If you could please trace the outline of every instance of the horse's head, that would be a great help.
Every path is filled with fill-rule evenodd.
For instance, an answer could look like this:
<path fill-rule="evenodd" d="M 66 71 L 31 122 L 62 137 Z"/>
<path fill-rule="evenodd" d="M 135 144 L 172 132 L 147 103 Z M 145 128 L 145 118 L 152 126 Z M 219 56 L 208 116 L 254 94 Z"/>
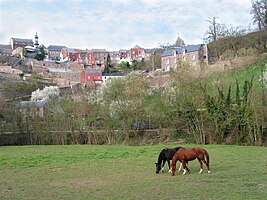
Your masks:
<path fill-rule="evenodd" d="M 176 164 L 171 163 L 171 175 L 174 176 L 175 174 L 176 168 Z"/>
<path fill-rule="evenodd" d="M 161 168 L 161 164 L 159 163 L 155 163 L 156 167 L 156 173 L 158 174 L 160 172 Z"/>

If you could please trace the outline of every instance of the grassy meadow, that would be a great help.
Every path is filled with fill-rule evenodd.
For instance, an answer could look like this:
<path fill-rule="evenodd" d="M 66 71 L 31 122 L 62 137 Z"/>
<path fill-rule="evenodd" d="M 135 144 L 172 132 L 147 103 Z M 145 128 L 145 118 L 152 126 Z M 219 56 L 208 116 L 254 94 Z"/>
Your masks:
<path fill-rule="evenodd" d="M 189 163 L 190 175 L 175 174 L 172 178 L 169 173 L 155 174 L 155 165 L 159 152 L 166 146 L 162 145 L 144 146 L 119 146 L 89 145 L 80 145 L 52 146 L 5 146 L 0 147 L 0 199 L 113 199 L 205 199 L 266 199 L 267 193 L 267 147 L 212 145 L 203 145 L 208 151 L 210 155 L 210 164 L 212 173 L 208 174 L 205 165 L 203 174 L 199 175 L 199 164 L 196 160 Z M 196 145 L 181 145 L 187 147 L 191 147 Z M 172 144 L 167 147 L 174 147 L 178 145 Z"/>

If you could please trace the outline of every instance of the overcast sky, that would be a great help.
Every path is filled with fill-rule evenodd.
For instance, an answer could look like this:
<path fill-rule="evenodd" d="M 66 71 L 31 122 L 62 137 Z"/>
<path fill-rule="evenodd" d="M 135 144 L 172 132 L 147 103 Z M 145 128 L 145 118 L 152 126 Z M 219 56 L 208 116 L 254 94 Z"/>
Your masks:
<path fill-rule="evenodd" d="M 39 44 L 50 45 L 64 45 L 70 48 L 90 49 L 95 48 L 103 48 L 110 50 L 129 49 L 135 45 L 138 45 L 144 48 L 149 48 L 158 47 L 158 43 L 174 43 L 178 35 L 184 40 L 186 44 L 196 44 L 203 43 L 203 36 L 208 26 L 207 20 L 215 16 L 219 18 L 220 22 L 231 25 L 248 27 L 251 23 L 250 7 L 251 9 L 251 0 L 0 0 L 0 44 L 8 44 L 11 37 L 33 39 L 36 32 L 39 34 Z"/>

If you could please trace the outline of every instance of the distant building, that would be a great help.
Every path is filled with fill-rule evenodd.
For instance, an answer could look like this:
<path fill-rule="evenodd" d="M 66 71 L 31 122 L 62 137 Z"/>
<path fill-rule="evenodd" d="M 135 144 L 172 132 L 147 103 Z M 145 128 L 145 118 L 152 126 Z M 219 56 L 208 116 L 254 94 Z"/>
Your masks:
<path fill-rule="evenodd" d="M 34 117 L 35 116 L 44 117 L 44 107 L 46 106 L 47 102 L 44 100 L 41 100 L 37 101 L 23 101 L 18 103 L 17 106 L 24 117 L 25 116 L 30 116 Z"/>
<path fill-rule="evenodd" d="M 177 40 L 176 41 L 173 45 L 174 46 L 179 47 L 177 46 L 181 47 L 185 47 L 186 46 L 184 40 L 182 39 L 178 36 Z"/>
<path fill-rule="evenodd" d="M 19 47 L 22 47 L 23 48 L 27 46 L 31 46 L 34 47 L 34 44 L 32 39 L 28 39 L 14 38 L 13 37 L 10 39 L 10 43 L 12 50 L 14 50 Z"/>
<path fill-rule="evenodd" d="M 170 49 L 164 51 L 161 57 L 161 62 L 162 70 L 165 71 L 169 71 L 173 69 L 175 69 L 178 64 L 180 55 L 182 54 L 182 47 L 178 47 Z"/>
<path fill-rule="evenodd" d="M 189 45 L 184 48 L 183 47 L 182 57 L 183 61 L 188 61 L 192 63 L 193 64 L 195 64 L 199 61 L 207 61 L 208 59 L 208 52 L 207 45 L 202 44 L 199 44 L 195 45 Z"/>
<path fill-rule="evenodd" d="M 11 56 L 12 54 L 12 49 L 10 45 L 8 45 L 0 44 L 0 55 L 5 56 Z"/>
<path fill-rule="evenodd" d="M 130 49 L 130 55 L 131 61 L 135 60 L 139 61 L 143 60 L 141 59 L 144 58 L 145 54 L 144 49 L 137 45 L 133 47 Z"/>
<path fill-rule="evenodd" d="M 95 64 L 99 66 L 102 66 L 103 67 L 105 63 L 107 57 L 109 53 L 106 49 L 92 49 L 92 52 L 95 59 Z"/>
<path fill-rule="evenodd" d="M 65 46 L 55 45 L 51 45 L 47 47 L 48 51 L 48 59 L 51 61 L 59 61 L 60 59 L 60 55 L 62 48 L 68 48 Z"/>
<path fill-rule="evenodd" d="M 78 54 L 80 51 L 79 49 L 69 48 L 62 48 L 60 52 L 60 60 L 65 61 L 73 61 L 73 62 L 77 60 L 78 58 Z"/>
<path fill-rule="evenodd" d="M 93 82 L 97 83 L 101 83 L 102 81 L 102 72 L 100 70 L 96 70 L 86 69 L 82 71 L 80 77 L 81 84 L 82 83 Z"/>
<path fill-rule="evenodd" d="M 201 44 L 197 44 L 199 45 L 193 45 L 183 46 L 173 47 L 169 49 L 164 51 L 161 57 L 161 66 L 163 71 L 169 71 L 176 68 L 180 61 L 186 61 L 188 62 L 192 65 L 197 65 L 203 63 L 209 64 L 208 63 L 208 50 L 207 45 Z"/>
<path fill-rule="evenodd" d="M 38 50 L 39 47 L 38 38 L 37 32 L 36 31 L 35 38 L 34 48 Z"/>
<path fill-rule="evenodd" d="M 121 73 L 102 73 L 102 80 L 104 84 L 107 80 L 108 80 L 112 78 L 118 78 L 125 77 L 125 75 Z"/>
<path fill-rule="evenodd" d="M 131 62 L 131 58 L 130 51 L 131 50 L 121 49 L 117 52 L 116 51 L 116 55 L 115 62 L 119 64 L 120 63 L 123 61 L 127 62 Z"/>

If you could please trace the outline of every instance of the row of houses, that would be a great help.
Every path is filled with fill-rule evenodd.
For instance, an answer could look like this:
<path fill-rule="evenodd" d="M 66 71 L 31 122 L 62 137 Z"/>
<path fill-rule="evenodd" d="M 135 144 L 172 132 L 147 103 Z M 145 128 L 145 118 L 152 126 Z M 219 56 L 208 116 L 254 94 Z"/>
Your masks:
<path fill-rule="evenodd" d="M 104 73 L 100 70 L 87 69 L 83 69 L 80 75 L 80 82 L 83 83 L 93 82 L 96 83 L 104 83 L 108 80 L 112 78 L 117 78 L 124 77 L 125 75 L 119 72 L 117 73 Z"/>
<path fill-rule="evenodd" d="M 110 56 L 110 58 L 111 62 L 117 64 L 123 61 L 126 61 L 130 63 L 134 60 L 141 61 L 141 60 L 146 58 L 151 55 L 146 55 L 145 50 L 145 49 L 137 45 L 128 50 L 124 49 L 120 49 L 119 51 L 108 51 L 105 49 L 99 49 L 83 50 L 72 48 L 68 48 L 64 46 L 57 46 L 59 47 L 54 46 L 50 46 L 48 47 L 49 53 L 49 59 L 55 60 L 58 59 L 64 62 L 64 61 L 68 61 L 77 62 L 77 63 L 91 66 L 104 65 L 106 61 L 108 56 Z"/>
<path fill-rule="evenodd" d="M 47 47 L 42 46 L 45 50 L 46 57 L 45 58 L 46 61 L 59 62 L 75 62 L 84 66 L 91 66 L 91 69 L 102 69 L 109 56 L 112 63 L 117 64 L 123 61 L 126 61 L 130 63 L 134 60 L 140 61 L 143 59 L 148 59 L 156 52 L 152 49 L 145 49 L 137 45 L 133 47 L 128 50 L 124 49 L 120 49 L 119 51 L 109 51 L 105 49 L 98 49 L 84 50 L 76 48 L 69 48 L 65 46 L 59 45 L 51 45 Z M 169 71 L 176 68 L 181 61 L 185 61 L 189 62 L 194 65 L 204 63 L 208 63 L 209 59 L 208 49 L 207 45 L 202 44 L 192 45 L 186 45 L 182 39 L 178 37 L 175 43 L 162 53 L 161 58 L 161 67 L 162 71 Z M 24 48 L 28 51 L 33 51 L 38 48 L 38 36 L 36 32 L 35 39 L 34 43 L 32 39 L 10 38 L 10 45 L 0 45 L 0 55 L 11 55 L 16 49 L 20 48 Z"/>
<path fill-rule="evenodd" d="M 165 50 L 161 56 L 161 67 L 163 71 L 169 71 L 176 68 L 179 64 L 179 62 L 187 62 L 191 64 L 191 65 L 195 65 L 199 66 L 202 64 L 208 64 L 209 60 L 208 48 L 207 45 L 201 44 L 197 44 L 199 45 L 178 46 L 171 47 L 170 49 L 166 50 Z"/>
<path fill-rule="evenodd" d="M 105 49 L 95 49 L 87 50 L 89 49 L 84 50 L 77 48 L 69 48 L 65 46 L 61 45 L 49 45 L 47 48 L 43 46 L 46 56 L 44 60 L 54 62 L 65 62 L 69 61 L 76 62 L 80 64 L 95 66 L 103 66 L 105 63 L 108 56 L 109 55 L 112 62 L 116 64 L 120 63 L 122 61 L 127 61 L 131 63 L 134 60 L 141 61 L 141 60 L 149 57 L 150 53 L 146 54 L 145 49 L 137 45 L 131 48 L 130 50 L 122 49 L 118 51 L 109 51 Z M 9 45 L 0 45 L 0 55 L 11 56 L 13 51 L 16 55 L 19 50 L 15 50 L 23 48 L 27 51 L 35 51 L 34 49 L 38 48 L 39 44 L 38 43 L 38 37 L 36 32 L 35 39 L 35 44 L 32 39 L 12 38 L 10 40 Z"/>

